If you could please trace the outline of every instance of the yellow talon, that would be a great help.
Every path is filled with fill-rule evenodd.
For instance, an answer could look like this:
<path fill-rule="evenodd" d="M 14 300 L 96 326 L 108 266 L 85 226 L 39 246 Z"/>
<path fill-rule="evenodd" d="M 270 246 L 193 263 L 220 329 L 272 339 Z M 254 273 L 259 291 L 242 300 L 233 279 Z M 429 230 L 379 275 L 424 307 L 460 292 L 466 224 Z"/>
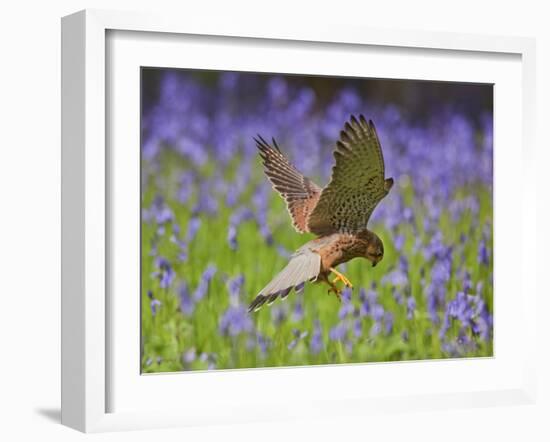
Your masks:
<path fill-rule="evenodd" d="M 344 275 L 335 269 L 331 267 L 330 269 L 332 273 L 333 273 L 337 276 L 333 279 L 332 283 L 336 283 L 337 281 L 341 281 L 345 284 L 344 285 L 350 288 L 354 288 L 350 280 Z"/>
<path fill-rule="evenodd" d="M 328 291 L 329 296 L 331 294 L 329 293 L 334 293 L 334 294 L 340 303 L 341 301 L 341 290 L 336 287 L 337 286 L 331 285 Z"/>

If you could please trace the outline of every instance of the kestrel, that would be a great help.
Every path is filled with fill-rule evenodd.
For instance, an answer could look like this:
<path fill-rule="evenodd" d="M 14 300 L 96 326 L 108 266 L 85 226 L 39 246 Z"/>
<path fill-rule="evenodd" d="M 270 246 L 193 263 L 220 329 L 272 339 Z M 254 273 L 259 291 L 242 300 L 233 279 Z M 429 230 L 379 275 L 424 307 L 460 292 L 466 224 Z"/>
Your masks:
<path fill-rule="evenodd" d="M 381 239 L 366 227 L 375 207 L 387 195 L 393 184 L 393 178 L 386 179 L 384 161 L 380 143 L 374 124 L 360 115 L 358 120 L 354 115 L 345 124 L 334 152 L 335 162 L 329 184 L 323 189 L 299 172 L 281 151 L 273 138 L 273 147 L 260 136 L 255 140 L 263 162 L 265 173 L 273 186 L 285 200 L 295 228 L 299 233 L 310 232 L 318 236 L 298 249 L 291 257 L 285 268 L 266 285 L 249 305 L 248 312 L 256 311 L 264 304 L 270 305 L 278 298 L 285 299 L 293 288 L 302 287 L 308 280 L 327 283 L 330 291 L 340 299 L 341 291 L 335 283 L 341 280 L 346 287 L 353 287 L 348 278 L 336 270 L 336 266 L 357 257 L 366 258 L 375 266 L 383 257 L 384 249 Z M 328 279 L 332 272 L 336 277 L 332 280 Z"/>

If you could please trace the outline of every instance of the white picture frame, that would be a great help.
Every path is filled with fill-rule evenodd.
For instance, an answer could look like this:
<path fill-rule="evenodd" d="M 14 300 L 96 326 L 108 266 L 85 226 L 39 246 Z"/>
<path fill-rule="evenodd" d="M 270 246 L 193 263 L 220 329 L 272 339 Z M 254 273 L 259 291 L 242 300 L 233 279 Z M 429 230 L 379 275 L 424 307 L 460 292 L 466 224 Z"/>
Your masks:
<path fill-rule="evenodd" d="M 521 159 L 523 177 L 528 177 L 533 168 L 535 84 L 535 43 L 531 38 L 503 37 L 328 26 L 215 22 L 188 17 L 168 17 L 134 13 L 88 10 L 62 18 L 62 375 L 62 423 L 85 432 L 253 421 L 330 416 L 335 414 L 334 401 L 338 401 L 338 414 L 364 414 L 376 409 L 389 411 L 495 405 L 509 403 L 532 403 L 536 393 L 534 351 L 535 323 L 526 319 L 537 308 L 534 269 L 527 265 L 527 256 L 536 256 L 535 223 L 536 192 L 523 186 L 517 190 L 521 203 L 521 279 L 517 284 L 522 293 L 518 301 L 522 324 L 523 350 L 518 356 L 521 369 L 513 379 L 485 389 L 479 386 L 454 393 L 443 391 L 438 385 L 424 394 L 379 394 L 375 398 L 360 392 L 354 396 L 343 394 L 339 399 L 336 393 L 311 398 L 306 404 L 258 407 L 251 395 L 244 394 L 228 413 L 214 406 L 207 411 L 199 406 L 192 410 L 171 405 L 163 408 L 114 411 L 108 400 L 113 385 L 110 373 L 113 357 L 109 336 L 114 318 L 108 296 L 110 285 L 108 245 L 112 231 L 107 228 L 115 200 L 109 193 L 109 135 L 106 130 L 106 122 L 110 116 L 107 68 L 110 63 L 107 36 L 111 32 L 122 32 L 159 33 L 165 36 L 213 36 L 229 38 L 281 41 L 290 46 L 305 42 L 312 44 L 337 44 L 339 48 L 365 46 L 406 50 L 424 49 L 446 54 L 470 53 L 481 59 L 489 54 L 505 54 L 518 57 L 521 67 L 521 110 L 516 110 L 516 116 L 521 116 L 521 128 L 515 152 Z M 221 389 L 221 382 L 235 382 L 247 378 L 261 384 L 267 374 L 244 370 L 231 373 L 231 379 L 195 378 L 195 382 L 205 386 L 212 381 Z M 323 375 L 338 376 L 338 370 L 357 375 L 366 366 L 356 365 L 352 367 L 328 367 Z M 304 369 L 275 370 L 281 380 L 291 372 L 304 377 Z M 391 370 L 390 365 L 378 365 L 375 371 Z M 506 255 L 495 249 L 495 257 Z M 443 362 L 432 362 L 445 370 Z M 500 112 L 496 101 L 495 112 Z"/>

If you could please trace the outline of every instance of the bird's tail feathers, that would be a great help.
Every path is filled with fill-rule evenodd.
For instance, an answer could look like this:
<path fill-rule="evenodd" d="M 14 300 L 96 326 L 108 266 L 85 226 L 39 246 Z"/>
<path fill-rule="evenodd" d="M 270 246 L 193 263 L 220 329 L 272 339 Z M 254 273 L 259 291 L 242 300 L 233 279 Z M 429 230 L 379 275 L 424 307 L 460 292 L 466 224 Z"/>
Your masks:
<path fill-rule="evenodd" d="M 284 269 L 271 280 L 260 292 L 248 307 L 248 311 L 250 312 L 259 310 L 263 304 L 271 305 L 277 298 L 285 299 L 290 293 L 293 288 L 297 291 L 300 291 L 305 283 L 316 279 L 320 271 L 321 259 L 320 255 L 312 251 L 309 250 L 305 251 L 301 251 L 293 256 Z"/>

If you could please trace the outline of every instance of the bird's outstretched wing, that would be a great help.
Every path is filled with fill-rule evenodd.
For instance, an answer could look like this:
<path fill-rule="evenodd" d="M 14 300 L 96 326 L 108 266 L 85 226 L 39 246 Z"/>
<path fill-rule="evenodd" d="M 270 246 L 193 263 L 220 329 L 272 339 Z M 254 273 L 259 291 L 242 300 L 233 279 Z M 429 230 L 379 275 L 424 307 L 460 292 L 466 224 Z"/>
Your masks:
<path fill-rule="evenodd" d="M 260 152 L 263 162 L 265 173 L 272 184 L 274 189 L 278 191 L 285 200 L 295 228 L 299 233 L 307 232 L 307 220 L 318 200 L 321 193 L 321 188 L 308 178 L 302 175 L 290 161 L 284 156 L 273 138 L 273 146 L 269 145 L 260 135 L 258 139 L 254 139 Z"/>
<path fill-rule="evenodd" d="M 295 253 L 292 256 L 286 267 L 269 282 L 260 292 L 251 303 L 248 308 L 249 312 L 256 311 L 264 304 L 270 305 L 279 297 L 284 300 L 293 288 L 298 288 L 306 282 L 316 279 L 320 271 L 321 265 L 321 256 L 309 248 L 304 246 Z"/>
<path fill-rule="evenodd" d="M 307 222 L 307 230 L 318 235 L 325 235 L 336 232 L 355 233 L 366 229 L 368 221 L 374 209 L 381 199 L 387 195 L 393 184 L 393 178 L 385 179 L 385 172 L 383 156 L 377 133 L 372 121 L 368 121 L 361 115 L 358 121 L 354 116 L 347 122 L 334 151 L 335 163 L 332 170 L 332 176 L 328 185 L 323 189 L 318 201 Z"/>

